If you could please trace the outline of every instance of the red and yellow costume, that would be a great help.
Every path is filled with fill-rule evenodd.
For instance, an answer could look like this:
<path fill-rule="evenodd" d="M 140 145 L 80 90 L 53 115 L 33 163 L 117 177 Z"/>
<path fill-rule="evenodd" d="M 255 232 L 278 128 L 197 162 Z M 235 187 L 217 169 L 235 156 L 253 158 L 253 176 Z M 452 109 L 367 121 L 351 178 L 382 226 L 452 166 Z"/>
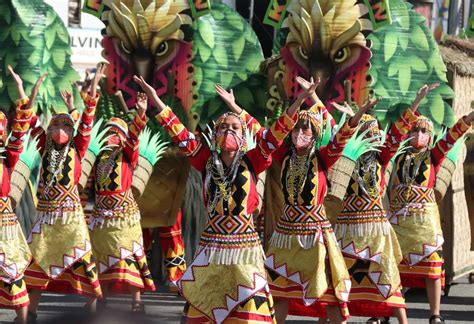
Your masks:
<path fill-rule="evenodd" d="M 355 131 L 346 122 L 329 144 L 304 156 L 297 156 L 295 150 L 287 146 L 282 146 L 273 157 L 281 163 L 281 180 L 285 202 L 283 213 L 276 224 L 276 228 L 270 240 L 265 264 L 270 271 L 270 290 L 275 299 L 286 299 L 290 301 L 290 313 L 295 314 L 300 312 L 291 309 L 300 304 L 311 307 L 313 311 L 309 309 L 303 311 L 303 315 L 308 315 L 315 310 L 321 316 L 325 315 L 325 306 L 340 306 L 343 318 L 349 315 L 345 304 L 348 300 L 351 283 L 345 264 L 330 222 L 327 218 L 323 202 L 327 192 L 327 173 L 342 154 L 342 150 Z M 304 118 L 305 114 L 318 121 L 317 124 L 322 126 L 324 120 L 322 115 L 315 112 L 301 111 L 300 119 Z"/>
<path fill-rule="evenodd" d="M 171 136 L 173 140 L 188 157 L 192 165 L 203 174 L 205 181 L 207 207 L 209 216 L 207 224 L 203 232 L 195 259 L 178 283 L 179 289 L 190 305 L 187 315 L 187 321 L 191 323 L 216 322 L 273 322 L 273 303 L 267 283 L 267 276 L 264 266 L 264 254 L 259 237 L 254 227 L 252 214 L 258 204 L 258 195 L 256 189 L 257 175 L 269 167 L 271 163 L 271 153 L 280 146 L 282 141 L 295 125 L 297 115 L 294 119 L 285 114 L 277 120 L 270 129 L 263 130 L 257 141 L 257 147 L 249 151 L 243 150 L 237 154 L 232 165 L 226 170 L 235 170 L 234 180 L 224 183 L 215 177 L 214 168 L 218 165 L 222 166 L 219 155 L 198 141 L 193 134 L 189 132 L 169 108 L 165 108 L 156 118 Z M 239 116 L 244 134 L 248 124 L 251 129 L 253 118 L 243 111 Z M 218 120 L 217 125 L 224 119 L 225 115 Z"/>
<path fill-rule="evenodd" d="M 28 102 L 28 98 L 24 98 L 17 101 L 17 108 L 13 122 L 11 126 L 11 136 L 6 146 L 4 155 L 0 162 L 1 183 L 0 188 L 0 214 L 1 219 L 0 242 L 0 308 L 20 308 L 28 305 L 29 301 L 28 294 L 23 276 L 25 271 L 31 260 L 31 254 L 24 236 L 21 227 L 13 210 L 9 196 L 10 190 L 10 177 L 18 161 L 23 148 L 24 137 L 30 126 L 30 120 L 33 113 L 32 109 L 26 109 Z M 7 123 L 6 116 L 0 112 L 0 130 L 3 143 L 6 143 Z"/>
<path fill-rule="evenodd" d="M 66 293 L 75 293 L 94 298 L 102 295 L 97 275 L 96 265 L 92 256 L 92 250 L 87 226 L 82 207 L 77 185 L 81 174 L 81 161 L 88 147 L 98 98 L 87 97 L 85 101 L 86 107 L 82 114 L 76 134 L 71 141 L 58 151 L 54 149 L 54 145 L 50 136 L 46 134 L 39 124 L 37 115 L 33 117 L 35 128 L 32 134 L 39 137 L 38 148 L 43 158 L 38 188 L 37 220 L 33 226 L 28 240 L 34 261 L 25 272 L 25 278 L 28 288 L 38 289 Z M 53 119 L 63 120 L 73 125 L 76 114 L 56 114 Z"/>
<path fill-rule="evenodd" d="M 147 117 L 141 118 L 137 113 L 129 128 L 122 120 L 108 121 L 107 126 L 116 127 L 120 126 L 126 136 L 123 149 L 102 152 L 99 156 L 95 166 L 95 205 L 89 221 L 89 227 L 91 235 L 94 256 L 99 268 L 99 278 L 102 285 L 108 287 L 108 291 L 119 293 L 127 293 L 129 285 L 146 290 L 156 290 L 149 270 L 143 245 L 142 230 L 140 224 L 140 211 L 131 190 L 133 171 L 138 162 L 139 135 L 147 121 Z"/>
<path fill-rule="evenodd" d="M 373 152 L 365 154 L 358 160 L 343 201 L 343 208 L 336 221 L 336 235 L 352 279 L 352 286 L 349 298 L 349 310 L 351 315 L 375 317 L 392 316 L 393 308 L 405 308 L 405 302 L 401 292 L 401 284 L 397 265 L 403 260 L 396 235 L 387 218 L 387 213 L 382 204 L 382 198 L 386 184 L 384 177 L 385 170 L 398 148 L 400 143 L 409 131 L 417 117 L 408 109 L 392 127 L 386 136 L 385 144 L 381 148 L 381 152 Z M 377 122 L 374 118 L 365 121 L 370 124 Z M 363 158 L 371 158 L 371 162 L 366 162 Z M 377 125 L 373 130 L 379 130 Z"/>
<path fill-rule="evenodd" d="M 424 278 L 439 279 L 444 279 L 443 260 L 441 253 L 442 245 L 444 241 L 439 212 L 435 197 L 434 188 L 436 176 L 442 162 L 455 142 L 466 133 L 470 126 L 461 118 L 431 150 L 424 150 L 419 152 L 409 151 L 397 157 L 394 165 L 393 174 L 394 178 L 390 196 L 390 221 L 395 231 L 398 236 L 403 255 L 403 260 L 399 268 L 403 286 L 422 288 L 426 287 Z M 423 121 L 426 117 L 420 116 L 417 124 L 422 121 L 425 126 L 430 124 Z M 432 133 L 432 125 L 428 130 Z"/>

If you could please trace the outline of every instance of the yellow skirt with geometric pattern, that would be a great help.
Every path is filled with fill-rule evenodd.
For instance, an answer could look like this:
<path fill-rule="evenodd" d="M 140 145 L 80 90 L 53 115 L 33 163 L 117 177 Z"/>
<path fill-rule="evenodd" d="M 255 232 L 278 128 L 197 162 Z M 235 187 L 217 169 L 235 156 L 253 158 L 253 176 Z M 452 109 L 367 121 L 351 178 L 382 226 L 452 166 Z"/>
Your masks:
<path fill-rule="evenodd" d="M 285 205 L 283 214 L 277 222 L 276 228 L 270 240 L 265 264 L 271 274 L 269 284 L 272 295 L 275 299 L 285 299 L 291 301 L 290 310 L 290 314 L 325 317 L 325 306 L 340 306 L 342 317 L 348 317 L 348 312 L 345 304 L 348 300 L 351 287 L 351 280 L 331 226 L 330 222 L 326 219 L 323 206 L 297 206 Z M 302 313 L 296 309 L 305 309 L 296 305 L 312 306 Z M 294 303 L 295 311 L 291 307 Z"/>
<path fill-rule="evenodd" d="M 31 231 L 28 241 L 34 262 L 28 268 L 25 273 L 25 278 L 28 288 L 40 289 L 54 292 L 79 294 L 94 298 L 102 296 L 98 278 L 87 226 L 81 204 L 79 199 L 60 201 L 53 211 L 40 209 L 49 202 L 39 201 L 38 206 L 38 218 Z"/>
<path fill-rule="evenodd" d="M 148 267 L 143 245 L 142 229 L 140 223 L 140 212 L 130 190 L 126 192 L 109 195 L 96 195 L 95 207 L 89 220 L 89 226 L 94 256 L 99 268 L 99 277 L 102 287 L 107 287 L 107 292 L 114 293 L 129 293 L 129 285 L 145 290 L 154 291 L 155 287 Z"/>
<path fill-rule="evenodd" d="M 375 317 L 393 316 L 393 309 L 406 307 L 401 291 L 401 283 L 398 266 L 402 259 L 402 253 L 395 232 L 388 221 L 380 200 L 372 201 L 365 206 L 371 206 L 371 210 L 364 210 L 359 206 L 364 206 L 359 200 L 365 197 L 353 196 L 346 196 L 343 209 L 336 222 L 336 235 L 352 281 L 352 286 L 349 298 L 349 310 L 351 315 Z"/>
<path fill-rule="evenodd" d="M 234 323 L 238 322 L 257 323 L 274 323 L 273 301 L 269 290 L 264 262 L 264 252 L 258 235 L 253 225 L 253 216 L 249 214 L 227 215 L 211 214 L 206 227 L 202 233 L 198 250 L 192 263 L 177 283 L 178 288 L 189 305 L 187 315 L 187 323 Z"/>
<path fill-rule="evenodd" d="M 0 308 L 19 308 L 29 305 L 29 300 L 26 285 L 23 278 L 24 272 L 31 260 L 31 253 L 23 233 L 16 216 L 13 212 L 9 197 L 0 197 L 0 280 Z"/>
<path fill-rule="evenodd" d="M 403 256 L 403 261 L 400 266 L 400 273 L 404 287 L 422 288 L 426 287 L 425 278 L 436 279 L 442 279 L 444 284 L 443 258 L 441 252 L 444 241 L 439 212 L 433 189 L 431 188 L 412 186 L 411 187 L 400 185 L 393 190 L 390 212 L 390 221 L 399 239 L 400 244 Z"/>

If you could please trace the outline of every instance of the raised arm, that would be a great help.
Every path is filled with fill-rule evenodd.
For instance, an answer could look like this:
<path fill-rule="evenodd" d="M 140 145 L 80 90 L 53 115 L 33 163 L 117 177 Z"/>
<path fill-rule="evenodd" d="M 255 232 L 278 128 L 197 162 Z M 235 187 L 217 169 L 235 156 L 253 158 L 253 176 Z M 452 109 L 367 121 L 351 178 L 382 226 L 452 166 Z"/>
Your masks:
<path fill-rule="evenodd" d="M 134 169 L 138 163 L 139 153 L 139 136 L 142 130 L 145 126 L 147 122 L 146 112 L 148 104 L 147 96 L 143 93 L 138 93 L 137 96 L 136 113 L 129 127 L 128 135 L 125 142 L 124 153 L 127 158 L 131 164 L 132 169 Z"/>
<path fill-rule="evenodd" d="M 385 145 L 381 147 L 380 160 L 383 165 L 387 165 L 392 157 L 396 154 L 400 144 L 409 132 L 417 119 L 416 112 L 420 103 L 427 95 L 431 91 L 437 88 L 440 84 L 423 85 L 418 91 L 415 99 L 411 106 L 405 111 L 395 123 L 391 125 L 390 129 L 386 135 Z"/>
<path fill-rule="evenodd" d="M 96 72 L 92 80 L 90 89 L 89 94 L 85 96 L 84 102 L 85 104 L 85 108 L 81 116 L 76 136 L 75 135 L 74 142 L 75 148 L 81 160 L 84 156 L 90 143 L 90 135 L 93 125 L 97 104 L 99 99 L 99 95 L 97 92 L 97 87 L 101 78 L 102 78 L 105 73 L 106 68 L 106 64 L 100 63 L 97 68 Z"/>
<path fill-rule="evenodd" d="M 250 161 L 251 161 L 256 173 L 259 174 L 270 166 L 271 162 L 271 154 L 281 146 L 284 140 L 294 127 L 298 119 L 298 111 L 305 100 L 314 93 L 319 82 L 314 82 L 312 78 L 310 87 L 299 94 L 297 98 L 293 103 L 274 123 L 269 129 L 263 130 L 262 135 L 257 140 L 257 147 L 253 150 L 248 152 L 247 155 Z"/>
<path fill-rule="evenodd" d="M 179 149 L 187 156 L 193 166 L 198 170 L 202 172 L 205 168 L 207 161 L 210 156 L 210 152 L 209 148 L 205 146 L 197 139 L 193 133 L 189 132 L 179 119 L 173 112 L 169 106 L 165 105 L 163 101 L 158 96 L 152 86 L 147 83 L 142 77 L 134 76 L 134 80 L 143 90 L 147 95 L 153 105 L 157 108 L 158 112 L 156 116 L 157 121 L 158 121 L 172 138 L 173 142 L 178 145 Z"/>
<path fill-rule="evenodd" d="M 462 117 L 450 128 L 448 130 L 444 137 L 437 142 L 435 146 L 431 151 L 432 160 L 434 165 L 437 166 L 441 163 L 449 151 L 453 146 L 457 140 L 461 138 L 469 129 L 472 125 L 472 121 L 474 120 L 474 112 L 469 113 L 471 114 Z"/>
<path fill-rule="evenodd" d="M 250 130 L 251 133 L 259 138 L 263 129 L 259 122 L 247 112 L 236 103 L 232 88 L 230 91 L 226 91 L 221 85 L 217 84 L 215 87 L 216 92 L 226 104 L 228 106 L 229 110 L 241 116 L 242 119 L 245 120 L 247 129 Z"/>
<path fill-rule="evenodd" d="M 47 73 L 40 76 L 35 83 L 31 91 L 30 98 L 27 97 L 24 90 L 22 81 L 19 75 L 14 72 L 13 68 L 9 64 L 8 69 L 16 84 L 17 92 L 19 98 L 16 103 L 16 109 L 14 119 L 11 125 L 11 131 L 12 131 L 10 139 L 6 147 L 6 153 L 8 166 L 13 169 L 16 164 L 23 149 L 24 138 L 30 127 L 31 120 L 33 115 L 33 111 L 34 103 L 40 87 L 47 75 Z"/>

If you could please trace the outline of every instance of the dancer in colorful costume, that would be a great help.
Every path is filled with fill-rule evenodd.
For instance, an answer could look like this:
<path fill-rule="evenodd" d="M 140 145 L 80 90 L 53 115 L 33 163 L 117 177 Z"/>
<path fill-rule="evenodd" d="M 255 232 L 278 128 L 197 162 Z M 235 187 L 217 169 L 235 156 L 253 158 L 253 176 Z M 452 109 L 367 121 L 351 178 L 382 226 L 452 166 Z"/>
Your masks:
<path fill-rule="evenodd" d="M 140 84 L 159 111 L 157 119 L 187 156 L 194 167 L 203 173 L 207 208 L 209 215 L 208 222 L 201 237 L 200 245 L 194 261 L 177 284 L 190 305 L 187 311 L 187 321 L 191 323 L 215 322 L 219 323 L 235 321 L 274 322 L 273 302 L 269 291 L 264 264 L 264 255 L 261 243 L 254 227 L 252 214 L 258 203 L 256 184 L 258 174 L 268 168 L 271 163 L 271 153 L 281 145 L 282 141 L 293 128 L 298 118 L 297 111 L 306 98 L 315 90 L 316 84 L 312 83 L 311 87 L 302 93 L 288 110 L 268 129 L 259 129 L 257 122 L 236 104 L 232 91 L 228 92 L 217 85 L 216 91 L 232 111 L 224 114 L 217 121 L 211 138 L 211 147 L 207 147 L 197 140 L 194 135 L 187 130 L 172 111 L 157 96 L 155 90 L 141 78 L 135 77 L 135 81 Z M 247 150 L 246 132 L 260 131 L 255 149 Z"/>
<path fill-rule="evenodd" d="M 10 178 L 23 150 L 23 143 L 30 126 L 34 102 L 40 87 L 46 76 L 46 73 L 40 77 L 32 88 L 30 97 L 26 96 L 20 76 L 13 71 L 12 66 L 7 67 L 16 84 L 18 95 L 17 105 L 11 129 L 11 136 L 7 144 L 7 127 L 8 121 L 4 113 L 0 111 L 0 132 L 1 164 L 0 207 L 1 219 L 0 242 L 0 253 L 2 257 L 0 261 L 0 308 L 14 308 L 17 314 L 16 323 L 26 323 L 27 319 L 29 300 L 26 284 L 24 278 L 24 273 L 31 260 L 31 253 L 18 220 L 14 212 L 9 194 L 11 189 Z"/>
<path fill-rule="evenodd" d="M 33 261 L 25 273 L 25 279 L 30 292 L 31 303 L 28 310 L 36 318 L 36 312 L 42 291 L 46 290 L 55 292 L 80 294 L 94 299 L 101 296 L 101 292 L 94 260 L 87 226 L 82 208 L 77 186 L 81 173 L 81 161 L 88 147 L 96 107 L 99 96 L 96 91 L 97 85 L 105 70 L 105 65 L 100 65 L 93 80 L 89 94 L 85 100 L 85 108 L 80 119 L 76 135 L 73 137 L 75 122 L 73 116 L 79 115 L 74 108 L 72 94 L 63 92 L 63 96 L 70 113 L 60 113 L 53 116 L 45 133 L 41 127 L 37 116 L 33 117 L 35 128 L 32 133 L 39 137 L 38 148 L 43 157 L 38 188 L 37 221 L 33 226 L 28 239 L 33 257 Z M 95 303 L 90 302 L 88 306 L 91 311 L 95 311 Z"/>
<path fill-rule="evenodd" d="M 270 240 L 265 264 L 270 271 L 270 289 L 275 300 L 277 323 L 284 323 L 288 310 L 288 300 L 301 300 L 304 305 L 319 309 L 317 313 L 326 313 L 332 323 L 343 322 L 348 316 L 346 302 L 348 301 L 351 282 L 346 266 L 331 225 L 326 216 L 323 203 L 327 190 L 327 173 L 340 157 L 346 144 L 354 133 L 363 114 L 377 102 L 371 100 L 340 128 L 329 144 L 318 149 L 317 145 L 322 137 L 324 124 L 323 112 L 327 110 L 317 97 L 315 104 L 308 110 L 300 111 L 298 121 L 291 134 L 291 144 L 282 146 L 273 156 L 282 164 L 281 178 L 285 202 L 283 213 L 276 224 L 276 228 Z"/>
<path fill-rule="evenodd" d="M 132 312 L 144 312 L 144 306 L 141 302 L 140 294 L 142 289 L 154 291 L 155 287 L 149 270 L 143 245 L 142 230 L 140 224 L 140 211 L 131 190 L 133 172 L 138 162 L 139 134 L 146 124 L 147 96 L 140 92 L 137 97 L 137 112 L 130 126 L 120 118 L 113 117 L 105 124 L 109 129 L 106 135 L 108 136 L 107 144 L 111 149 L 105 150 L 99 155 L 95 167 L 95 206 L 88 224 L 91 234 L 93 253 L 99 268 L 99 278 L 104 296 L 110 292 L 121 293 L 131 292 L 132 298 Z"/>
<path fill-rule="evenodd" d="M 368 322 L 377 322 L 377 317 L 385 317 L 395 315 L 401 323 L 407 323 L 404 299 L 402 295 L 400 277 L 397 266 L 402 260 L 400 247 L 395 232 L 388 221 L 387 214 L 382 204 L 382 199 L 386 185 L 384 172 L 399 146 L 410 130 L 416 119 L 415 113 L 419 103 L 428 93 L 428 87 L 424 87 L 418 94 L 414 102 L 391 127 L 379 152 L 369 152 L 364 154 L 358 159 L 343 202 L 343 208 L 336 221 L 336 234 L 352 279 L 352 286 L 349 298 L 349 310 L 351 315 L 372 317 Z M 370 115 L 366 114 L 361 119 L 361 131 L 369 130 L 365 136 L 380 140 L 380 130 L 377 120 Z"/>
<path fill-rule="evenodd" d="M 403 256 L 403 260 L 399 267 L 402 283 L 404 287 L 426 288 L 431 312 L 430 323 L 445 322 L 440 313 L 441 290 L 444 283 L 443 259 L 441 253 L 444 240 L 441 225 L 441 221 L 434 190 L 436 175 L 448 152 L 453 146 L 468 130 L 474 118 L 474 111 L 459 119 L 435 145 L 431 146 L 433 139 L 433 124 L 431 120 L 421 115 L 417 116 L 415 124 L 409 134 L 411 148 L 396 158 L 392 174 L 390 198 L 390 222 L 398 236 Z"/>

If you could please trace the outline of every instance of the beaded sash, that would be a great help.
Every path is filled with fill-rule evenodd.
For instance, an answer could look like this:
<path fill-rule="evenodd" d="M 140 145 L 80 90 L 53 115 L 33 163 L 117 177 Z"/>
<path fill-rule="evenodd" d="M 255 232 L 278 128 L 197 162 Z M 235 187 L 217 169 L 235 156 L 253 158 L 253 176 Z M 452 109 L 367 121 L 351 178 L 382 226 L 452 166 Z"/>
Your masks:
<path fill-rule="evenodd" d="M 321 230 L 332 230 L 331 223 L 327 220 L 325 210 L 323 205 L 313 206 L 298 206 L 285 204 L 283 214 L 279 219 L 277 223 L 276 228 L 270 240 L 270 245 L 281 248 L 291 249 L 291 237 L 296 236 L 301 247 L 305 249 L 309 249 L 315 246 L 321 236 Z"/>
<path fill-rule="evenodd" d="M 432 188 L 417 186 L 410 186 L 403 184 L 396 186 L 392 194 L 390 208 L 390 214 L 394 216 L 411 216 L 416 218 L 420 218 L 420 222 L 424 222 L 424 219 L 427 215 L 427 211 L 432 210 L 432 205 L 436 204 L 436 199 L 433 187 Z"/>
<path fill-rule="evenodd" d="M 120 228 L 137 224 L 140 220 L 140 212 L 131 190 L 128 190 L 123 192 L 106 195 L 96 194 L 96 199 L 91 218 L 89 220 L 89 229 L 93 230 L 95 226 L 99 226 L 102 228 L 105 224 L 106 228 L 111 226 Z"/>
<path fill-rule="evenodd" d="M 38 203 L 37 207 L 38 217 L 37 219 L 40 223 L 53 224 L 61 217 L 63 224 L 68 224 L 74 221 L 79 217 L 84 217 L 83 211 L 77 186 L 73 185 L 69 188 L 67 188 L 58 183 L 54 184 L 56 185 L 50 187 L 46 190 L 43 190 L 41 183 L 38 192 Z"/>
<path fill-rule="evenodd" d="M 229 264 L 250 264 L 254 262 L 255 258 L 263 258 L 263 249 L 258 234 L 255 230 L 252 215 L 240 215 L 210 215 L 208 222 L 201 236 L 200 243 L 200 247 L 197 252 L 196 255 L 205 250 L 210 263 L 231 265 Z"/>

